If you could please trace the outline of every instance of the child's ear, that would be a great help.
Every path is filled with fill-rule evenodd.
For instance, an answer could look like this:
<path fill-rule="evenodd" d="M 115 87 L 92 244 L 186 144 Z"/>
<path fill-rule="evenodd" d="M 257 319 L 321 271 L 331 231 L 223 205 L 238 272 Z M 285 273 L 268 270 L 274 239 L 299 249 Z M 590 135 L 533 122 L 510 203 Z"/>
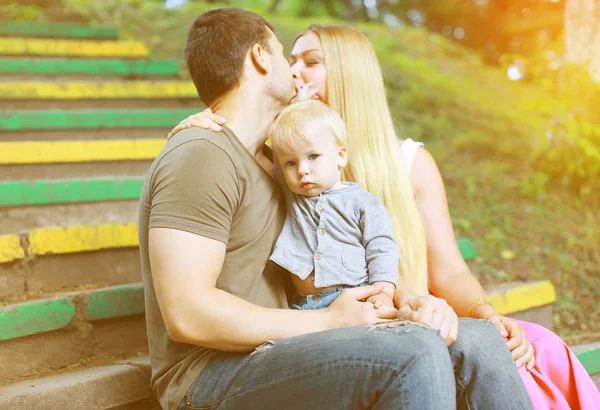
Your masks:
<path fill-rule="evenodd" d="M 339 147 L 338 154 L 338 168 L 343 168 L 347 165 L 348 161 L 347 149 L 344 147 Z"/>

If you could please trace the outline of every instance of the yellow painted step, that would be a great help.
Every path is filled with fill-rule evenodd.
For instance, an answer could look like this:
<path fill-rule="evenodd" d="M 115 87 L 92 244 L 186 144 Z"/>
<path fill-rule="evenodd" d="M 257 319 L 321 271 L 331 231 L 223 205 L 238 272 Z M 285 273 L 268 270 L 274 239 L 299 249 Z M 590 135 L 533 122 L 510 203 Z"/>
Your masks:
<path fill-rule="evenodd" d="M 135 41 L 104 41 L 82 40 L 65 40 L 43 39 L 19 38 L 0 38 L 0 55 L 29 56 L 35 55 L 40 56 L 61 56 L 94 57 L 145 57 L 149 54 L 148 49 L 143 42 Z"/>
<path fill-rule="evenodd" d="M 19 237 L 15 235 L 6 235 L 4 236 L 0 236 L 0 263 L 9 262 L 17 259 L 21 259 L 25 257 L 24 249 L 21 246 Z"/>
<path fill-rule="evenodd" d="M 166 143 L 166 139 L 141 139 L 139 140 L 109 140 L 87 141 L 37 141 L 15 142 L 0 142 L 0 164 L 28 164 L 51 163 L 62 163 L 129 160 L 147 160 L 154 159 Z"/>
<path fill-rule="evenodd" d="M 517 282 L 513 287 L 503 287 L 488 293 L 487 298 L 500 314 L 506 314 L 523 311 L 545 305 L 554 303 L 556 299 L 555 289 L 550 281 L 544 280 L 545 281 L 531 282 L 527 286 L 523 286 Z"/>
<path fill-rule="evenodd" d="M 104 82 L 80 81 L 57 83 L 33 81 L 15 81 L 13 82 L 0 82 L 0 99 L 32 99 L 55 100 L 102 99 L 140 99 L 163 98 L 197 98 L 197 92 L 192 82 L 186 81 L 110 81 Z"/>
<path fill-rule="evenodd" d="M 91 226 L 82 226 L 60 227 L 42 228 L 31 231 L 28 236 L 29 242 L 28 254 L 33 255 L 60 254 L 90 251 L 105 249 L 138 246 L 138 225 L 135 223 L 127 224 L 107 224 Z"/>

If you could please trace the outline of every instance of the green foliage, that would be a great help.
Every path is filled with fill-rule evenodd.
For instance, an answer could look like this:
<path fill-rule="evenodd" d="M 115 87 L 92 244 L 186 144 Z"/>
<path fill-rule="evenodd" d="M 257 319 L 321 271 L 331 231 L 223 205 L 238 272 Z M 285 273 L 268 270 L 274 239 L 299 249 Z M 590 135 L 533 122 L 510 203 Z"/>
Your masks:
<path fill-rule="evenodd" d="M 578 188 L 581 193 L 588 193 L 593 189 L 600 187 L 600 126 L 592 124 L 575 116 L 566 120 L 555 120 L 547 131 L 543 139 L 543 144 L 537 153 L 536 158 L 541 169 L 551 175 L 561 177 L 561 182 Z"/>
<path fill-rule="evenodd" d="M 597 108 L 600 104 L 600 86 L 594 82 L 584 67 L 565 63 L 563 39 L 561 38 L 544 49 L 527 57 L 512 55 L 505 55 L 502 61 L 505 68 L 511 65 L 519 65 L 527 77 L 523 80 L 554 96 L 541 109 L 546 120 L 543 128 L 538 132 L 539 140 L 532 158 L 537 169 L 563 184 L 582 194 L 586 194 L 597 188 L 600 175 L 600 113 Z M 550 105 L 559 100 L 565 108 L 559 109 Z"/>
<path fill-rule="evenodd" d="M 31 22 L 40 21 L 43 15 L 39 7 L 35 5 L 20 5 L 16 2 L 12 2 L 5 5 L 0 5 L 0 15 L 3 16 L 2 19 L 6 19 L 7 21 L 20 22 Z"/>

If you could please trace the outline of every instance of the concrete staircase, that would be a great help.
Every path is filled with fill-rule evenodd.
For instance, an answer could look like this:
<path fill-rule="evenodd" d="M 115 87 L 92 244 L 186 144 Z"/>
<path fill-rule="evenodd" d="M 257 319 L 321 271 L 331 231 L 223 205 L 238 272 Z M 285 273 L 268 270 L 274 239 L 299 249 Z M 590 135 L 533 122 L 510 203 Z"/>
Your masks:
<path fill-rule="evenodd" d="M 114 28 L 55 25 L 2 24 L 0 30 L 0 227 L 0 409 L 158 409 L 149 389 L 149 365 L 144 317 L 144 299 L 137 246 L 137 201 L 149 163 L 162 148 L 168 129 L 199 108 L 194 85 L 177 79 L 177 62 L 149 60 L 145 43 L 119 40 Z M 548 281 L 506 285 L 488 292 L 499 312 L 551 326 L 554 289 Z M 465 259 L 472 261 L 478 255 L 472 241 L 465 237 L 457 242 Z M 590 355 L 591 368 L 598 372 L 596 355 Z"/>
<path fill-rule="evenodd" d="M 178 62 L 151 60 L 145 43 L 119 40 L 117 31 L 111 27 L 89 27 L 73 25 L 38 25 L 3 23 L 0 28 L 0 358 L 0 409 L 151 408 L 151 400 L 144 311 L 144 299 L 137 245 L 137 202 L 147 169 L 165 142 L 165 136 L 174 124 L 200 108 L 193 83 L 178 80 Z"/>

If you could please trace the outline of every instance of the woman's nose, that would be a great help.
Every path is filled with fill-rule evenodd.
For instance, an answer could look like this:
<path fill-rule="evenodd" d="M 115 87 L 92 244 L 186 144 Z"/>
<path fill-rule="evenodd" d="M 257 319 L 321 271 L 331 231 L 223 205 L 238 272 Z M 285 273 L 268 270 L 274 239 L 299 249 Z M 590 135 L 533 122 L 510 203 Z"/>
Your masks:
<path fill-rule="evenodd" d="M 297 86 L 299 85 L 303 85 L 304 81 L 302 80 L 300 71 L 299 62 L 297 62 L 291 65 L 291 69 L 294 81 L 295 81 Z"/>

